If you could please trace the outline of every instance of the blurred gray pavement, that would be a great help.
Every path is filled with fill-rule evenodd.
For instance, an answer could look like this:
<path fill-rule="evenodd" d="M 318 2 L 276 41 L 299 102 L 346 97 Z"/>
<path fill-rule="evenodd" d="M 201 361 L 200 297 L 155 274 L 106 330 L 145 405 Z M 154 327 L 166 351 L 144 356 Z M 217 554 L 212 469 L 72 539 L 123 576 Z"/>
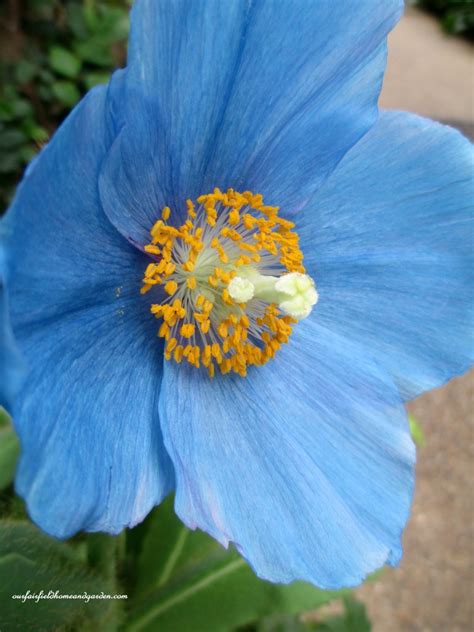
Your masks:
<path fill-rule="evenodd" d="M 441 30 L 437 21 L 428 14 L 414 9 L 407 9 L 404 16 L 389 38 L 389 56 L 380 105 L 386 108 L 408 110 L 434 119 L 457 121 L 468 123 L 474 123 L 474 67 L 473 46 L 461 38 L 445 35 Z"/>
<path fill-rule="evenodd" d="M 373 632 L 474 632 L 474 530 L 473 482 L 474 468 L 473 398 L 474 372 L 417 399 L 409 405 L 409 410 L 420 422 L 426 437 L 426 446 L 418 450 L 417 483 L 412 515 L 404 537 L 405 555 L 398 569 L 386 569 L 377 582 L 363 586 L 358 592 L 367 605 L 373 622 Z M 466 135 L 474 131 L 473 95 L 474 91 L 474 63 L 473 48 L 461 39 L 444 36 L 434 18 L 410 8 L 390 38 L 388 68 L 380 103 L 384 108 L 408 110 L 459 126 Z"/>
<path fill-rule="evenodd" d="M 380 579 L 359 589 L 359 595 L 367 605 L 373 622 L 373 632 L 470 632 L 474 630 L 473 611 L 473 498 L 472 493 L 474 453 L 472 425 L 473 379 L 472 374 L 453 380 L 447 385 L 417 399 L 409 405 L 409 409 L 423 427 L 427 444 L 418 450 L 417 478 L 412 515 L 404 536 L 404 556 L 398 569 L 385 569 Z"/>

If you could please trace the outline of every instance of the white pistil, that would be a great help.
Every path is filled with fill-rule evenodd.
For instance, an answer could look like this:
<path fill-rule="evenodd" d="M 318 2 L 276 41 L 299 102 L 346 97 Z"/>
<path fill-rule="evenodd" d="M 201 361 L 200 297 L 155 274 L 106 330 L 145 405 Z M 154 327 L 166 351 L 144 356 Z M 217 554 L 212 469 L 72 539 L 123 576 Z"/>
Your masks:
<path fill-rule="evenodd" d="M 240 270 L 242 276 L 234 277 L 228 287 L 231 298 L 238 303 L 244 303 L 254 297 L 270 303 L 276 303 L 282 311 L 298 321 L 308 317 L 318 300 L 318 296 L 313 279 L 308 275 L 297 272 L 292 272 L 278 277 L 260 274 L 255 268 L 249 267 Z"/>
<path fill-rule="evenodd" d="M 255 286 L 249 279 L 237 276 L 233 278 L 230 282 L 228 286 L 228 290 L 230 295 L 236 303 L 246 303 L 254 297 L 255 291 Z"/>

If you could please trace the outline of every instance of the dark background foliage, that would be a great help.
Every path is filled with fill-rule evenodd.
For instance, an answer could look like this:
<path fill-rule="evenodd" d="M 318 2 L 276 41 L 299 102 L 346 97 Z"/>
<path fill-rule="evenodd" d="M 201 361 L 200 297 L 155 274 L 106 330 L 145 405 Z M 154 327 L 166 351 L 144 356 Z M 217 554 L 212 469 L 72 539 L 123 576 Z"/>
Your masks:
<path fill-rule="evenodd" d="M 441 19 L 442 26 L 446 32 L 450 33 L 462 35 L 474 41 L 474 4 L 473 0 L 415 0 L 414 4 L 435 14 Z"/>
<path fill-rule="evenodd" d="M 124 63 L 126 40 L 128 32 L 128 4 L 126 0 L 9 0 L 1 4 L 0 17 L 0 208 L 7 205 L 25 165 L 48 139 L 56 127 L 86 91 L 96 85 L 107 81 L 111 71 Z"/>

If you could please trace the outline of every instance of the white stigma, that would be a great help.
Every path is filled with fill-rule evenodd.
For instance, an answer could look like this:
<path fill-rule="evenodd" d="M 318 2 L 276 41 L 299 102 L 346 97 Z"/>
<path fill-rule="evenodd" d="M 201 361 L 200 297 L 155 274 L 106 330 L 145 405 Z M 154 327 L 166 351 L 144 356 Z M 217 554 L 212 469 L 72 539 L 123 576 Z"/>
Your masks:
<path fill-rule="evenodd" d="M 255 286 L 249 279 L 236 276 L 230 282 L 228 286 L 229 294 L 233 300 L 237 303 L 246 303 L 254 297 L 255 291 Z"/>
<path fill-rule="evenodd" d="M 318 296 L 313 279 L 308 275 L 297 272 L 292 272 L 279 277 L 259 274 L 254 268 L 241 268 L 243 276 L 237 276 L 232 279 L 228 287 L 229 294 L 236 303 L 246 303 L 254 297 L 270 303 L 275 303 L 286 314 L 297 320 L 301 320 L 307 317 L 318 300 Z"/>
<path fill-rule="evenodd" d="M 287 298 L 279 303 L 279 307 L 286 313 L 297 320 L 305 319 L 311 313 L 313 306 L 318 302 L 318 296 L 313 279 L 308 275 L 297 272 L 286 274 L 279 278 L 275 285 L 275 289 L 279 292 L 287 296 Z"/>

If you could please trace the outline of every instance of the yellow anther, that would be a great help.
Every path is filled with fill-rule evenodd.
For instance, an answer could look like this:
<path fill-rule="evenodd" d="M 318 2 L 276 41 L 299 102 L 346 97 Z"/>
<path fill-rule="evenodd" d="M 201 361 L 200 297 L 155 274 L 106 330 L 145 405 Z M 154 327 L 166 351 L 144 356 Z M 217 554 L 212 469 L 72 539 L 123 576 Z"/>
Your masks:
<path fill-rule="evenodd" d="M 266 331 L 264 331 L 261 335 L 262 340 L 266 343 L 268 344 L 271 338 L 271 335 Z"/>
<path fill-rule="evenodd" d="M 177 339 L 175 338 L 170 338 L 166 346 L 166 351 L 167 353 L 171 353 L 175 348 L 177 345 Z"/>
<path fill-rule="evenodd" d="M 164 225 L 162 220 L 160 219 L 154 224 L 150 232 L 151 235 L 153 236 L 159 232 L 160 232 L 162 228 Z"/>
<path fill-rule="evenodd" d="M 229 359 L 225 359 L 219 363 L 220 365 L 220 367 L 222 374 L 226 374 L 230 372 L 232 367 L 231 362 Z"/>
<path fill-rule="evenodd" d="M 201 332 L 204 334 L 206 334 L 208 333 L 210 328 L 211 322 L 208 318 L 207 320 L 203 321 L 200 325 Z"/>
<path fill-rule="evenodd" d="M 189 260 L 183 264 L 182 267 L 182 268 L 188 272 L 192 272 L 194 269 L 195 265 L 193 261 Z"/>
<path fill-rule="evenodd" d="M 257 247 L 255 245 L 246 243 L 247 242 L 240 242 L 239 244 L 239 248 L 246 251 L 254 253 L 257 251 Z"/>
<path fill-rule="evenodd" d="M 176 266 L 174 263 L 170 262 L 166 264 L 165 270 L 165 274 L 168 276 L 174 272 L 176 268 Z"/>
<path fill-rule="evenodd" d="M 250 325 L 250 321 L 247 315 L 243 314 L 240 319 L 240 323 L 243 327 L 248 328 Z"/>
<path fill-rule="evenodd" d="M 154 245 L 148 244 L 149 245 L 145 245 L 144 250 L 149 253 L 158 255 L 162 252 L 161 251 L 158 247 Z"/>
<path fill-rule="evenodd" d="M 219 248 L 218 253 L 220 261 L 225 264 L 229 263 L 229 258 L 225 251 L 224 252 L 223 248 Z"/>
<path fill-rule="evenodd" d="M 234 345 L 238 345 L 242 338 L 242 328 L 239 326 L 241 325 L 237 325 L 234 331 L 233 339 Z"/>
<path fill-rule="evenodd" d="M 145 271 L 145 277 L 153 277 L 153 276 L 157 270 L 158 272 L 158 267 L 156 264 L 150 263 L 147 267 Z"/>
<path fill-rule="evenodd" d="M 164 221 L 166 221 L 169 219 L 170 215 L 170 208 L 168 207 L 164 207 L 161 213 L 161 216 Z"/>
<path fill-rule="evenodd" d="M 192 276 L 193 277 L 188 277 L 186 280 L 187 287 L 192 290 L 194 290 L 195 289 L 197 284 L 196 279 L 196 278 Z"/>
<path fill-rule="evenodd" d="M 167 323 L 165 322 L 163 322 L 160 327 L 158 332 L 158 336 L 161 337 L 165 337 L 168 335 L 169 331 L 169 327 Z"/>
<path fill-rule="evenodd" d="M 222 355 L 220 345 L 217 343 L 213 343 L 211 347 L 212 356 L 213 356 L 216 360 L 219 365 L 222 361 Z"/>
<path fill-rule="evenodd" d="M 208 278 L 208 282 L 212 287 L 216 288 L 218 285 L 218 279 L 214 276 L 213 275 L 209 275 Z"/>
<path fill-rule="evenodd" d="M 182 325 L 180 330 L 180 334 L 185 338 L 189 338 L 193 336 L 195 329 L 195 325 L 191 323 L 187 323 L 183 325 Z"/>
<path fill-rule="evenodd" d="M 226 338 L 228 334 L 228 327 L 225 321 L 222 321 L 218 327 L 218 331 L 219 335 L 223 338 Z"/>
<path fill-rule="evenodd" d="M 173 295 L 176 291 L 178 287 L 178 285 L 176 281 L 172 280 L 166 283 L 164 287 L 165 291 L 170 295 Z"/>
<path fill-rule="evenodd" d="M 222 298 L 225 303 L 229 305 L 233 305 L 234 304 L 230 296 L 229 292 L 227 288 L 225 288 L 222 292 Z"/>
<path fill-rule="evenodd" d="M 188 214 L 191 218 L 195 218 L 196 216 L 195 208 L 193 203 L 192 200 L 188 199 L 186 202 L 187 206 L 187 210 Z"/>
<path fill-rule="evenodd" d="M 193 312 L 193 318 L 199 323 L 201 323 L 208 319 L 207 314 L 203 313 L 195 312 Z"/>
<path fill-rule="evenodd" d="M 240 220 L 240 215 L 237 209 L 233 209 L 229 214 L 228 220 L 230 224 L 234 226 L 238 224 Z"/>
<path fill-rule="evenodd" d="M 244 216 L 243 214 L 242 220 L 244 227 L 248 230 L 252 230 L 255 225 L 257 220 L 254 216 L 249 214 L 245 214 Z"/>

